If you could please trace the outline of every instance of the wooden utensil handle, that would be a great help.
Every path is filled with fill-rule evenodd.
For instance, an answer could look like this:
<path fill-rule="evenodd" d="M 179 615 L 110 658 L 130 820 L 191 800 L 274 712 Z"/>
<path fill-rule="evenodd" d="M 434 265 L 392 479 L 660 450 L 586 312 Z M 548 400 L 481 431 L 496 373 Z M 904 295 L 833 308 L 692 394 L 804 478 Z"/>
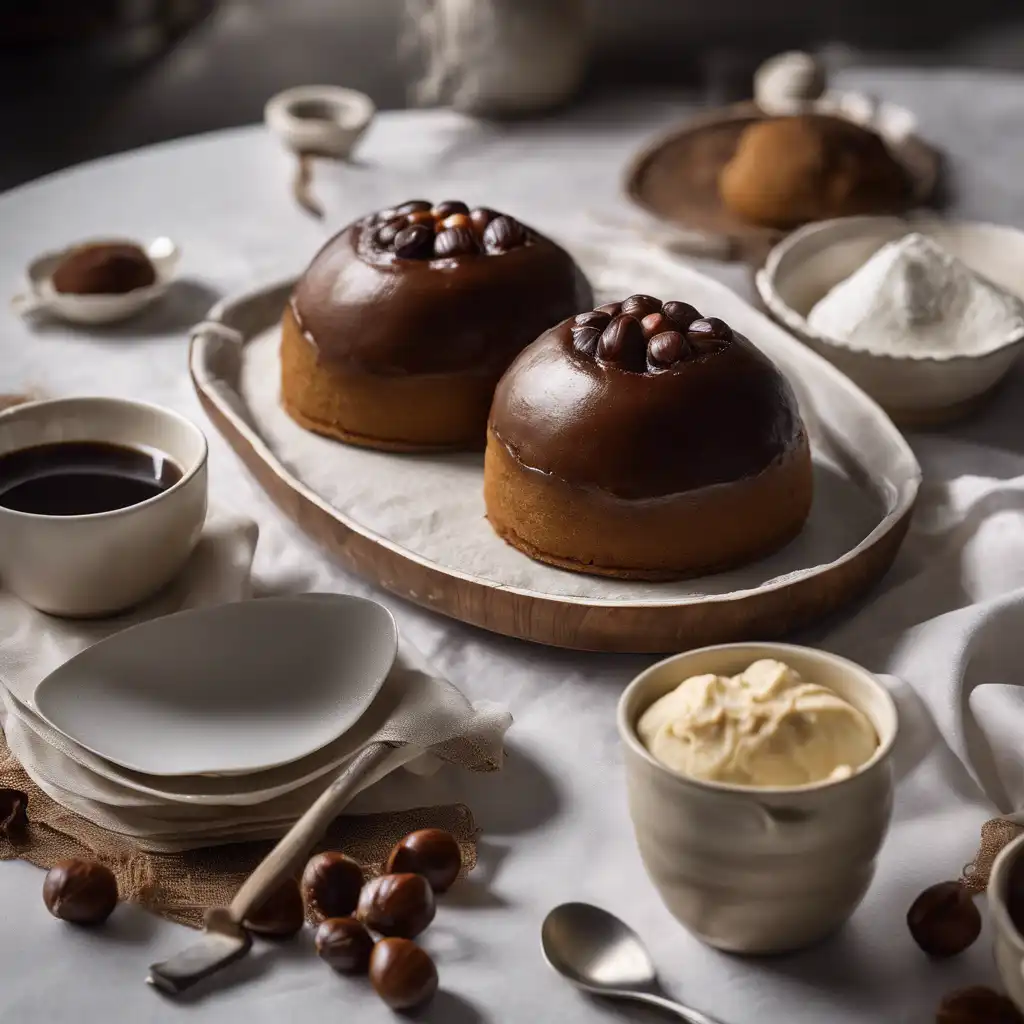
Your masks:
<path fill-rule="evenodd" d="M 335 780 L 302 816 L 259 865 L 241 887 L 228 908 L 234 922 L 241 923 L 267 899 L 284 879 L 292 875 L 307 857 L 329 825 L 352 799 L 359 784 L 391 751 L 391 745 L 384 743 L 373 743 L 358 753 Z"/>

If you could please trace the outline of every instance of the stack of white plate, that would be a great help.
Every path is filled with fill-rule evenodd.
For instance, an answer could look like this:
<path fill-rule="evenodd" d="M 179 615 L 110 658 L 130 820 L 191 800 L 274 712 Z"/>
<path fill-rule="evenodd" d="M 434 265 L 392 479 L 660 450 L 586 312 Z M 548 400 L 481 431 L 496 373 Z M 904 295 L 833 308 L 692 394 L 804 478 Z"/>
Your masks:
<path fill-rule="evenodd" d="M 451 685 L 430 676 L 413 652 L 404 649 L 397 661 L 398 633 L 390 612 L 372 601 L 340 595 L 306 595 L 292 598 L 270 598 L 184 612 L 145 622 L 115 634 L 68 660 L 38 684 L 28 701 L 3 688 L 8 745 L 40 788 L 60 804 L 106 828 L 132 836 L 144 848 L 163 851 L 281 835 L 336 776 L 346 761 L 372 739 L 392 742 L 395 754 L 364 782 L 364 788 L 431 747 L 469 733 L 501 740 L 509 719 L 503 709 L 474 707 Z"/>

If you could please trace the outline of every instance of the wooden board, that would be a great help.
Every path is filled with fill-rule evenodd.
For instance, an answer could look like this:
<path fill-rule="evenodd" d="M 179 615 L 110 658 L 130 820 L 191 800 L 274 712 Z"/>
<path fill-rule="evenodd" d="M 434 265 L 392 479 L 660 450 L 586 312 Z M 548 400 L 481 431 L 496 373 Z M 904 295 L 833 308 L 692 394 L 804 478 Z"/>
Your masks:
<path fill-rule="evenodd" d="M 726 258 L 760 265 L 773 245 L 784 237 L 784 231 L 751 224 L 731 214 L 721 203 L 718 188 L 718 173 L 731 158 L 745 129 L 766 116 L 752 103 L 742 103 L 695 118 L 667 132 L 646 146 L 630 163 L 624 177 L 624 189 L 631 200 L 655 217 L 674 226 L 706 235 L 722 245 Z M 898 146 L 915 172 L 910 175 L 914 187 L 908 209 L 927 203 L 935 195 L 941 162 L 937 153 L 914 135 L 901 139 Z"/>
<path fill-rule="evenodd" d="M 808 421 L 812 437 L 834 448 L 829 458 L 846 465 L 852 477 L 878 497 L 880 511 L 867 536 L 830 562 L 774 578 L 753 590 L 675 595 L 667 588 L 636 601 L 625 586 L 621 600 L 532 591 L 438 562 L 340 511 L 284 464 L 247 403 L 241 382 L 248 344 L 277 321 L 293 282 L 288 281 L 223 302 L 211 312 L 211 322 L 197 326 L 191 343 L 190 366 L 195 389 L 208 416 L 278 507 L 349 569 L 393 593 L 432 610 L 504 635 L 580 650 L 663 653 L 712 643 L 777 637 L 830 614 L 866 592 L 889 567 L 906 532 L 920 480 L 920 468 L 900 435 L 880 410 L 837 371 L 723 287 L 703 277 L 699 287 L 718 296 L 720 301 L 702 300 L 747 332 L 770 334 L 775 359 L 782 344 L 787 373 L 803 366 L 808 377 L 797 391 L 829 394 L 828 398 Z M 846 415 L 868 433 L 853 444 L 845 443 Z M 832 408 L 839 419 L 822 423 L 821 410 Z M 696 271 L 680 268 L 672 272 L 697 278 Z M 865 453 L 879 464 L 865 465 Z"/>

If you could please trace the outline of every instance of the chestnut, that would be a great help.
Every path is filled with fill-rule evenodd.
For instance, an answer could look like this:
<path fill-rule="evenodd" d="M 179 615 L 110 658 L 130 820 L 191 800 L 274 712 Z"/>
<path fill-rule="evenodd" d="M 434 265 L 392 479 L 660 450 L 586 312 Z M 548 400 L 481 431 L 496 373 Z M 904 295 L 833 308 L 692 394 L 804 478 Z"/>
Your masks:
<path fill-rule="evenodd" d="M 57 265 L 51 277 L 54 291 L 71 294 L 122 294 L 151 285 L 156 281 L 156 271 L 145 252 L 136 245 L 120 243 L 96 243 L 82 246 L 72 250 Z"/>
<path fill-rule="evenodd" d="M 935 958 L 947 958 L 961 953 L 976 941 L 982 929 L 981 915 L 970 894 L 959 881 L 950 881 L 931 886 L 917 897 L 907 913 L 907 925 L 914 940 L 925 953 Z"/>
<path fill-rule="evenodd" d="M 645 338 L 650 339 L 656 335 L 674 329 L 672 322 L 662 312 L 655 312 L 646 315 L 642 318 L 641 323 Z"/>
<path fill-rule="evenodd" d="M 574 319 L 574 325 L 592 327 L 602 330 L 607 326 L 612 317 L 607 313 L 599 310 L 595 310 L 577 314 Z"/>
<path fill-rule="evenodd" d="M 22 791 L 11 788 L 1 788 L 0 793 L 0 833 L 16 844 L 24 839 L 28 824 L 27 810 L 28 800 L 27 794 Z"/>
<path fill-rule="evenodd" d="M 424 1004 L 434 996 L 438 987 L 438 973 L 433 960 L 423 949 L 409 939 L 399 938 L 384 938 L 374 948 L 370 959 L 369 970 L 370 981 L 380 998 L 392 1009 L 398 1011 L 412 1010 Z"/>
<path fill-rule="evenodd" d="M 431 209 L 431 202 L 424 200 L 411 200 L 403 203 L 393 211 L 385 211 L 393 214 L 402 215 L 406 215 L 424 212 L 429 212 Z"/>
<path fill-rule="evenodd" d="M 434 244 L 435 254 L 439 257 L 450 257 L 480 252 L 475 234 L 470 228 L 451 228 L 443 230 L 436 235 Z"/>
<path fill-rule="evenodd" d="M 422 875 L 429 883 L 435 893 L 445 893 L 457 879 L 462 867 L 461 850 L 457 841 L 449 832 L 434 828 L 425 828 L 409 834 L 396 845 L 389 856 L 385 869 L 388 874 L 412 873 Z"/>
<path fill-rule="evenodd" d="M 598 358 L 603 362 L 610 363 L 625 369 L 641 372 L 645 369 L 646 355 L 646 342 L 640 322 L 631 315 L 623 314 L 611 320 L 601 335 L 597 352 Z"/>
<path fill-rule="evenodd" d="M 340 852 L 324 851 L 310 859 L 302 875 L 301 888 L 306 905 L 316 919 L 350 916 L 356 908 L 364 881 L 362 869 L 357 863 Z"/>
<path fill-rule="evenodd" d="M 622 307 L 622 303 L 616 302 L 611 302 L 595 307 L 595 312 L 599 312 L 607 314 L 609 318 L 614 318 L 620 315 Z"/>
<path fill-rule="evenodd" d="M 596 354 L 598 345 L 602 332 L 600 328 L 589 326 L 576 326 L 571 329 L 574 347 L 584 354 L 592 357 Z"/>
<path fill-rule="evenodd" d="M 701 318 L 699 312 L 691 304 L 675 300 L 671 300 L 663 304 L 662 313 L 675 323 L 675 329 L 685 332 L 693 321 Z"/>
<path fill-rule="evenodd" d="M 363 974 L 367 972 L 374 945 L 374 940 L 363 924 L 351 917 L 329 918 L 320 923 L 315 934 L 315 943 L 317 952 L 321 959 L 335 970 L 344 973 Z"/>
<path fill-rule="evenodd" d="M 648 360 L 653 367 L 662 368 L 668 367 L 674 364 L 684 357 L 686 349 L 686 344 L 681 332 L 669 330 L 660 333 L 651 338 L 648 347 Z"/>
<path fill-rule="evenodd" d="M 469 214 L 469 208 L 464 202 L 456 200 L 446 200 L 434 206 L 431 211 L 436 219 L 442 220 L 454 214 Z"/>
<path fill-rule="evenodd" d="M 493 210 L 486 208 L 475 208 L 469 215 L 473 227 L 477 234 L 482 236 L 485 229 L 490 222 L 498 216 L 498 213 Z"/>
<path fill-rule="evenodd" d="M 628 297 L 621 303 L 621 314 L 636 317 L 639 321 L 648 314 L 662 311 L 662 302 L 655 297 L 640 293 Z"/>
<path fill-rule="evenodd" d="M 394 250 L 398 257 L 408 259 L 428 259 L 433 255 L 434 239 L 434 232 L 423 224 L 406 227 L 397 234 L 394 240 Z"/>
<path fill-rule="evenodd" d="M 432 921 L 436 912 L 434 894 L 427 879 L 421 875 L 408 873 L 382 875 L 370 881 L 361 891 L 355 917 L 370 929 L 382 935 L 412 938 L 424 931 Z"/>
<path fill-rule="evenodd" d="M 104 865 L 97 862 L 81 859 L 68 859 L 55 864 L 48 872 L 44 880 L 43 893 L 44 902 L 52 915 L 62 920 L 79 925 L 95 925 L 103 923 L 110 915 L 118 903 L 118 891 L 116 879 L 112 871 Z"/>
<path fill-rule="evenodd" d="M 713 341 L 720 342 L 732 340 L 732 329 L 723 321 L 715 316 L 693 320 L 687 329 L 687 334 L 690 339 L 698 342 L 705 341 Z"/>
<path fill-rule="evenodd" d="M 447 230 L 455 228 L 464 228 L 472 230 L 472 222 L 470 218 L 467 214 L 457 213 L 449 216 L 440 222 L 439 230 Z"/>
<path fill-rule="evenodd" d="M 1009 998 L 983 986 L 975 986 L 948 994 L 941 1002 L 936 1013 L 936 1024 L 1024 1024 L 1024 1018 Z"/>
<path fill-rule="evenodd" d="M 264 902 L 257 907 L 243 923 L 248 930 L 256 934 L 272 938 L 287 938 L 299 933 L 305 921 L 305 911 L 299 886 L 296 880 L 289 878 L 284 881 Z"/>
<path fill-rule="evenodd" d="M 524 227 L 516 220 L 506 215 L 500 215 L 488 224 L 483 234 L 483 241 L 488 251 L 501 253 L 510 250 L 522 245 L 526 240 L 526 232 Z"/>

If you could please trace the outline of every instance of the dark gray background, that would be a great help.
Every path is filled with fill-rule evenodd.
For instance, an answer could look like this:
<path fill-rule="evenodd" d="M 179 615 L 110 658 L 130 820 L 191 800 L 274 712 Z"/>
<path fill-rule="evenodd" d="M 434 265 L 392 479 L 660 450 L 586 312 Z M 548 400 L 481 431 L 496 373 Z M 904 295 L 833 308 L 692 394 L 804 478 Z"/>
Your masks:
<path fill-rule="evenodd" d="M 345 84 L 368 92 L 382 108 L 406 105 L 410 69 L 396 55 L 403 0 L 0 0 L 0 113 L 5 127 L 0 159 L 0 189 L 81 160 L 169 138 L 259 120 L 266 97 L 287 86 L 311 82 Z M 826 4 L 812 0 L 590 0 L 595 48 L 586 92 L 635 89 L 658 83 L 715 101 L 743 95 L 752 69 L 762 57 L 796 45 L 825 51 L 834 63 L 929 63 L 1024 68 L 1024 12 L 1018 0 L 973 0 L 953 5 L 907 0 L 848 0 Z"/>

